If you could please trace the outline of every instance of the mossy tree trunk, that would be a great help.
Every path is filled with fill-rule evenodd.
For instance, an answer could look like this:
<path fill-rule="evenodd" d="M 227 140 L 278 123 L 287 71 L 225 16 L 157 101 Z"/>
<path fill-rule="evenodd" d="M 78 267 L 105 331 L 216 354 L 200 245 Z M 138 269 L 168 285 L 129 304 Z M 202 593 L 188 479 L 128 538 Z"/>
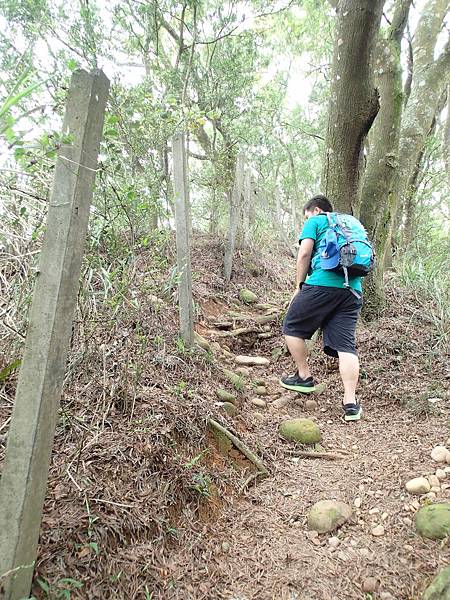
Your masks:
<path fill-rule="evenodd" d="M 373 59 L 384 0 L 340 0 L 338 11 L 338 19 L 334 47 L 331 88 L 326 139 L 326 150 L 322 176 L 322 188 L 332 201 L 337 210 L 352 214 L 358 211 L 364 141 L 379 109 L 378 94 L 373 81 Z"/>
<path fill-rule="evenodd" d="M 443 133 L 443 153 L 446 167 L 447 177 L 448 184 L 450 189 L 450 82 L 447 86 L 447 114 L 446 121 Z"/>
<path fill-rule="evenodd" d="M 413 240 L 417 222 L 417 212 L 420 208 L 417 204 L 417 194 L 425 175 L 428 171 L 430 167 L 430 150 L 427 143 L 425 143 L 419 155 L 417 162 L 407 184 L 404 199 L 404 208 L 403 213 L 404 222 L 402 234 L 402 247 L 407 249 Z M 437 106 L 435 115 L 434 115 L 430 129 L 427 135 L 427 139 L 431 139 L 435 135 L 439 117 L 444 108 L 447 101 L 447 88 L 444 88 Z"/>
<path fill-rule="evenodd" d="M 370 149 L 362 184 L 360 217 L 375 245 L 378 258 L 384 255 L 384 248 L 389 233 L 390 217 L 393 200 L 391 191 L 399 160 L 398 154 L 403 101 L 402 74 L 400 59 L 402 38 L 412 0 L 397 0 L 392 23 L 385 35 L 380 34 L 377 46 L 375 64 L 375 81 L 380 97 L 380 109 L 371 130 L 370 141 Z M 364 312 L 366 317 L 374 317 L 378 316 L 384 304 L 384 290 L 383 281 L 384 267 L 383 260 L 377 260 L 374 272 L 366 282 L 365 289 L 365 307 Z"/>
<path fill-rule="evenodd" d="M 450 65 L 450 41 L 446 46 L 438 58 L 434 60 L 436 41 L 448 8 L 448 0 L 431 0 L 426 4 L 416 29 L 413 45 L 413 76 L 410 95 L 404 113 L 402 120 L 399 149 L 399 164 L 392 191 L 394 200 L 391 215 L 391 230 L 396 217 L 396 212 L 400 211 L 398 223 L 402 224 L 410 189 L 410 185 L 426 140 L 433 122 Z"/>

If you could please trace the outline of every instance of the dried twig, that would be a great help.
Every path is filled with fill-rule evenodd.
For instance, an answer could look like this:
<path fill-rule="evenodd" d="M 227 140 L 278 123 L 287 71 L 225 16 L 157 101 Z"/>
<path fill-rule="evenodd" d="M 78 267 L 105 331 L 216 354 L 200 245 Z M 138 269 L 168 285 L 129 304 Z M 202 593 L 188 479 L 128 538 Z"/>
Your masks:
<path fill-rule="evenodd" d="M 296 457 L 307 458 L 317 458 L 333 460 L 345 459 L 346 457 L 344 454 L 332 452 L 314 451 L 298 451 L 294 452 L 291 454 Z"/>

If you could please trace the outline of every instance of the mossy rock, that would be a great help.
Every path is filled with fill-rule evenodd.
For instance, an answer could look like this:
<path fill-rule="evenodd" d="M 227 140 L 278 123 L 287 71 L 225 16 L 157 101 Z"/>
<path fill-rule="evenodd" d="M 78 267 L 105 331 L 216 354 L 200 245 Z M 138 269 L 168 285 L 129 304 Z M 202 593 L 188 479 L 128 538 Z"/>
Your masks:
<path fill-rule="evenodd" d="M 246 262 L 244 265 L 245 269 L 253 276 L 258 278 L 261 274 L 261 270 L 258 265 L 255 264 L 251 262 Z"/>
<path fill-rule="evenodd" d="M 228 416 L 234 416 L 237 414 L 237 410 L 235 406 L 235 405 L 230 402 L 224 402 L 222 405 L 222 407 Z"/>
<path fill-rule="evenodd" d="M 225 390 L 220 388 L 221 389 L 216 389 L 215 392 L 218 398 L 223 402 L 235 403 L 236 401 L 236 397 L 232 394 L 229 392 Z"/>
<path fill-rule="evenodd" d="M 425 591 L 423 596 L 423 600 L 450 600 L 450 565 L 441 571 L 433 580 L 429 587 Z"/>
<path fill-rule="evenodd" d="M 243 377 L 227 369 L 223 369 L 223 372 L 225 376 L 232 384 L 235 388 L 235 389 L 239 391 L 242 390 L 244 381 L 243 382 Z"/>
<path fill-rule="evenodd" d="M 272 304 L 264 303 L 257 303 L 253 306 L 259 310 L 272 310 L 276 309 L 276 306 Z"/>
<path fill-rule="evenodd" d="M 292 419 L 284 421 L 279 425 L 279 434 L 285 439 L 289 441 L 296 441 L 305 444 L 314 444 L 320 442 L 321 438 L 321 433 L 317 424 L 309 419 L 299 418 L 297 419 Z"/>
<path fill-rule="evenodd" d="M 450 535 L 450 502 L 429 505 L 422 508 L 416 513 L 415 524 L 417 532 L 423 537 L 431 539 L 442 539 L 449 535 Z"/>
<path fill-rule="evenodd" d="M 255 394 L 259 396 L 264 396 L 268 395 L 268 391 L 266 387 L 264 386 L 258 385 L 255 389 Z"/>
<path fill-rule="evenodd" d="M 239 293 L 239 296 L 242 301 L 247 304 L 253 304 L 257 302 L 258 298 L 256 294 L 249 290 L 244 288 L 242 288 Z"/>
<path fill-rule="evenodd" d="M 269 323 L 273 321 L 278 318 L 278 314 L 274 314 L 270 315 L 265 315 L 259 316 L 254 318 L 255 323 L 262 325 Z"/>
<path fill-rule="evenodd" d="M 311 508 L 308 514 L 307 521 L 309 528 L 320 533 L 326 533 L 334 530 L 346 522 L 352 516 L 352 509 L 350 506 L 343 502 L 332 500 L 323 500 L 314 504 Z"/>
<path fill-rule="evenodd" d="M 194 341 L 198 346 L 207 351 L 211 351 L 211 346 L 209 342 L 202 336 L 196 332 L 194 332 Z"/>

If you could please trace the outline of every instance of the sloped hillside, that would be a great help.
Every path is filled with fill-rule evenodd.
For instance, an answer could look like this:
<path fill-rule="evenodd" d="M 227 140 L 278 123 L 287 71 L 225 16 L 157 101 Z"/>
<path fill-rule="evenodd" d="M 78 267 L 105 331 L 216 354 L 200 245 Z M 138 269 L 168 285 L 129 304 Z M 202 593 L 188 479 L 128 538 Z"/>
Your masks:
<path fill-rule="evenodd" d="M 431 321 L 414 296 L 388 281 L 389 306 L 380 322 L 359 326 L 358 339 L 362 364 L 360 395 L 366 418 L 349 426 L 340 420 L 340 383 L 335 363 L 322 355 L 318 342 L 311 352 L 315 377 L 327 386 L 312 404 L 278 386 L 278 377 L 292 368 L 280 334 L 283 309 L 292 292 L 294 261 L 278 248 L 248 250 L 237 256 L 234 280 L 227 286 L 221 276 L 222 243 L 197 235 L 193 255 L 196 326 L 203 348 L 186 349 L 177 334 L 176 283 L 172 240 L 147 248 L 126 263 L 112 265 L 107 279 L 91 265 L 86 265 L 55 445 L 33 591 L 36 598 L 257 599 L 342 600 L 368 598 L 418 599 L 432 575 L 450 559 L 446 544 L 422 539 L 414 532 L 414 513 L 421 504 L 450 498 L 450 485 L 443 482 L 434 497 L 411 497 L 403 487 L 409 478 L 434 473 L 436 465 L 429 456 L 434 446 L 447 440 L 448 399 L 444 349 Z M 298 447 L 279 438 L 278 425 L 285 418 L 306 416 L 317 422 L 322 432 L 323 457 L 305 458 Z M 322 499 L 343 500 L 353 506 L 353 517 L 336 532 L 319 536 L 307 528 L 306 514 L 313 503 Z M 207 423 L 212 417 L 261 458 L 270 476 L 259 478 L 254 465 L 224 436 L 216 436 Z M 14 375 L 4 381 L 0 403 L 0 424 L 7 422 L 15 387 Z M 250 355 L 269 359 L 269 366 L 238 366 L 235 355 Z M 257 302 L 248 306 L 239 297 L 243 287 L 257 294 Z M 217 397 L 224 391 L 231 395 L 229 406 Z M 375 591 L 367 591 L 367 578 L 373 578 Z"/>

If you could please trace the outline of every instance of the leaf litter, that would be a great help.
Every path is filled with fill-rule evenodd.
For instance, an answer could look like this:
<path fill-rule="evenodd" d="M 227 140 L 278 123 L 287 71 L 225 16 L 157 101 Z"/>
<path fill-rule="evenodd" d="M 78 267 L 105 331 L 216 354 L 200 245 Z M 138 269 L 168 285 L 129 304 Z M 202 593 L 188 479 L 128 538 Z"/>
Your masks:
<path fill-rule="evenodd" d="M 391 595 L 397 600 L 417 599 L 436 571 L 450 559 L 448 545 L 423 540 L 414 534 L 414 499 L 405 492 L 403 483 L 412 477 L 435 472 L 429 451 L 448 437 L 448 387 L 445 351 L 438 341 L 432 321 L 418 311 L 415 295 L 392 281 L 387 281 L 388 307 L 380 322 L 359 325 L 357 336 L 362 366 L 359 396 L 366 412 L 363 421 L 349 426 L 340 420 L 340 381 L 336 365 L 320 352 L 320 342 L 313 348 L 311 361 L 315 377 L 327 386 L 317 398 L 318 408 L 312 413 L 305 410 L 303 398 L 279 389 L 277 378 L 293 366 L 284 350 L 279 326 L 292 284 L 294 264 L 282 251 L 266 252 L 251 247 L 237 256 L 234 278 L 228 286 L 221 277 L 222 245 L 202 236 L 196 236 L 193 257 L 197 330 L 213 345 L 216 341 L 229 355 L 203 349 L 186 350 L 177 335 L 176 288 L 170 285 L 170 268 L 155 267 L 151 249 L 135 257 L 122 305 L 112 307 L 108 301 L 92 302 L 88 294 L 80 298 L 52 459 L 33 588 L 35 598 L 143 599 L 340 600 L 362 599 L 364 579 L 375 578 L 379 587 L 373 598 Z M 330 461 L 292 456 L 292 446 L 278 437 L 277 426 L 284 418 L 311 417 L 321 426 L 325 451 L 343 451 L 344 460 Z M 318 499 L 338 499 L 353 505 L 358 497 L 352 520 L 331 535 L 314 535 L 306 529 L 307 510 Z M 221 369 L 234 369 L 233 354 L 263 356 L 272 360 L 269 367 L 251 367 L 241 390 L 236 390 L 238 415 L 229 418 L 216 400 L 215 388 L 230 386 Z M 249 480 L 254 468 L 235 448 L 222 455 L 206 425 L 213 417 L 243 440 L 262 460 L 271 474 L 264 480 Z M 278 318 L 263 325 L 254 321 L 262 310 L 241 305 L 238 298 L 241 287 L 247 287 L 280 312 Z M 232 320 L 236 311 L 255 327 L 248 334 L 222 338 L 213 322 L 230 319 L 236 329 L 244 325 L 242 319 Z M 10 418 L 16 374 L 1 383 L 0 426 Z M 264 379 L 269 392 L 267 409 L 258 409 L 250 403 L 254 380 Z M 9 339 L 1 340 L 10 363 L 18 358 Z M 449 488 L 441 491 L 438 500 L 450 500 Z M 371 531 L 380 525 L 385 533 L 375 538 Z M 340 544 L 329 546 L 328 537 L 337 535 Z M 0 445 L 0 462 L 4 454 L 4 441 Z M 289 400 L 272 405 L 281 396 Z"/>

